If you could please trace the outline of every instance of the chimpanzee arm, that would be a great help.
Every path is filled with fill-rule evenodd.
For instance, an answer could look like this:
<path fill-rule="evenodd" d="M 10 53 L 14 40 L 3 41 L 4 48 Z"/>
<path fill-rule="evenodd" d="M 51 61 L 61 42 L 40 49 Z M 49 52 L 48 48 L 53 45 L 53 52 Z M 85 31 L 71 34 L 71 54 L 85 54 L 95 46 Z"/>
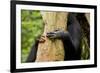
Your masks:
<path fill-rule="evenodd" d="M 52 39 L 60 39 L 65 40 L 71 43 L 74 48 L 77 49 L 79 45 L 81 37 L 81 27 L 77 19 L 76 18 L 75 14 L 71 13 L 69 13 L 68 18 L 67 29 L 66 30 L 68 31 L 56 30 L 53 32 L 51 32 L 47 33 L 47 37 L 51 38 Z"/>
<path fill-rule="evenodd" d="M 33 45 L 28 57 L 26 61 L 27 62 L 35 62 L 37 52 L 38 42 L 40 41 L 36 41 L 34 45 Z"/>
<path fill-rule="evenodd" d="M 81 37 L 81 27 L 75 15 L 76 14 L 70 13 L 69 12 L 68 18 L 67 29 L 66 30 L 68 31 L 56 30 L 57 31 L 47 33 L 47 37 L 51 38 L 52 39 L 61 39 L 62 40 L 64 44 L 65 54 L 65 60 L 69 59 L 70 60 L 79 59 L 78 55 L 79 57 L 80 55 L 80 50 L 79 52 Z"/>
<path fill-rule="evenodd" d="M 81 38 L 81 27 L 77 19 L 73 13 L 70 13 L 68 17 L 68 21 L 67 25 L 68 23 L 67 31 L 65 32 L 63 32 L 62 39 L 64 43 L 65 53 L 65 60 L 79 60 L 81 55 L 81 50 L 80 46 Z"/>
<path fill-rule="evenodd" d="M 72 41 L 72 43 L 75 48 L 75 49 L 79 48 L 79 46 L 81 38 L 81 27 L 76 17 L 73 13 L 69 13 L 68 19 L 68 23 L 67 32 L 64 32 L 63 34 L 63 38 L 62 36 L 63 40 L 69 40 L 71 43 Z"/>

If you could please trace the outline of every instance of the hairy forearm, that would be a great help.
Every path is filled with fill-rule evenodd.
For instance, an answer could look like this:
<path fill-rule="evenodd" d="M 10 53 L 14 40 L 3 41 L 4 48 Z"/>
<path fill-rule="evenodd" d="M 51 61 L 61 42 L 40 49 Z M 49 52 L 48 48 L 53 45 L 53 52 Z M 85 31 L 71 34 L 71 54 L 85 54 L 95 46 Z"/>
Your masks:
<path fill-rule="evenodd" d="M 78 38 L 75 40 L 73 39 L 69 32 L 65 31 L 67 32 L 62 32 L 61 34 L 61 38 L 59 39 L 66 41 L 73 46 L 73 47 L 76 51 L 79 47 L 78 48 L 79 44 L 79 39 Z"/>
<path fill-rule="evenodd" d="M 33 43 L 33 45 L 30 52 L 26 61 L 27 62 L 35 62 L 37 50 L 38 42 L 40 41 L 36 41 L 34 45 Z"/>

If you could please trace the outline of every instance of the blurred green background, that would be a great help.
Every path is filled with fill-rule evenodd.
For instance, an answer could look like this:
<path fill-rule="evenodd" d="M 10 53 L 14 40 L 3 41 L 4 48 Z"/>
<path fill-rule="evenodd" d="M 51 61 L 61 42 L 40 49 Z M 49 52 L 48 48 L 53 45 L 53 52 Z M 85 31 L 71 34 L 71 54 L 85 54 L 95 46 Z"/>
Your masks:
<path fill-rule="evenodd" d="M 31 50 L 31 48 L 35 41 L 37 37 L 41 35 L 43 31 L 43 22 L 42 17 L 40 13 L 41 12 L 37 10 L 33 11 L 35 10 L 21 10 L 21 62 L 25 62 L 26 59 L 28 55 L 30 50 Z"/>

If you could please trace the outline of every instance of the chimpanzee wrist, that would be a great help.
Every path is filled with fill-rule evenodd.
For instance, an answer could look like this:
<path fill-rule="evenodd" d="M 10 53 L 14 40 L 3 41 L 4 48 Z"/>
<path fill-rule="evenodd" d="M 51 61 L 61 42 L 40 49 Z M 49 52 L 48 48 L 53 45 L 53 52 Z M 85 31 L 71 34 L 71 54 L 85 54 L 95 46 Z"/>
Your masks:
<path fill-rule="evenodd" d="M 61 33 L 61 39 L 65 40 L 69 39 L 70 36 L 68 32 L 66 31 L 65 31 Z"/>
<path fill-rule="evenodd" d="M 59 31 L 57 32 L 56 33 L 56 39 L 66 39 L 68 36 L 68 32 L 64 31 Z"/>

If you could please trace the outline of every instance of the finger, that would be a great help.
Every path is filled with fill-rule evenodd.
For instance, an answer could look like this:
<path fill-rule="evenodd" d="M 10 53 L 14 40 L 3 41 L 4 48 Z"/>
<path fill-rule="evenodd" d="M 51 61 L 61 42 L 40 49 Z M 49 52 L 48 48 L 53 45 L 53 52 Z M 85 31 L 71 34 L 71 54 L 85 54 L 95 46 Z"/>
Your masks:
<path fill-rule="evenodd" d="M 54 35 L 50 36 L 52 35 L 49 36 L 47 37 L 53 39 L 57 37 Z"/>
<path fill-rule="evenodd" d="M 49 32 L 51 33 L 47 33 L 47 35 L 54 35 L 56 33 L 54 32 Z"/>
<path fill-rule="evenodd" d="M 49 37 L 50 39 L 54 39 L 56 37 L 51 36 L 53 37 Z"/>
<path fill-rule="evenodd" d="M 55 35 L 53 34 L 47 34 L 47 37 L 51 37 Z"/>
<path fill-rule="evenodd" d="M 54 32 L 49 32 L 46 34 L 54 34 Z"/>
<path fill-rule="evenodd" d="M 45 42 L 45 39 L 40 39 L 39 42 L 41 43 Z"/>
<path fill-rule="evenodd" d="M 45 36 L 43 36 L 39 39 L 45 39 Z"/>

